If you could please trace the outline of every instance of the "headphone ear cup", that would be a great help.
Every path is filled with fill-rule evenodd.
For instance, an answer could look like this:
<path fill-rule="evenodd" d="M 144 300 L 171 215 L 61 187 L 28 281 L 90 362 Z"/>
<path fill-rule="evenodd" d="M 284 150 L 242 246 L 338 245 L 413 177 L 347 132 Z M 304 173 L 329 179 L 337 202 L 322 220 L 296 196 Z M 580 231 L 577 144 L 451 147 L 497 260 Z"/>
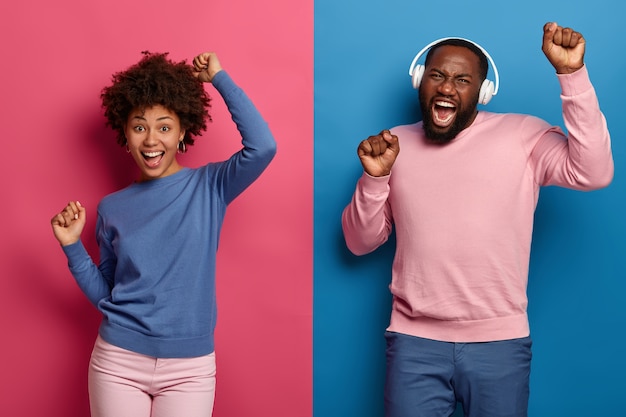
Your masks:
<path fill-rule="evenodd" d="M 493 82 L 487 79 L 485 79 L 482 84 L 479 93 L 479 103 L 485 105 L 490 101 L 493 95 L 494 91 L 494 86 Z"/>
<path fill-rule="evenodd" d="M 416 65 L 413 71 L 412 80 L 412 84 L 414 89 L 418 89 L 421 83 L 422 78 L 425 70 L 425 66 L 423 65 Z"/>

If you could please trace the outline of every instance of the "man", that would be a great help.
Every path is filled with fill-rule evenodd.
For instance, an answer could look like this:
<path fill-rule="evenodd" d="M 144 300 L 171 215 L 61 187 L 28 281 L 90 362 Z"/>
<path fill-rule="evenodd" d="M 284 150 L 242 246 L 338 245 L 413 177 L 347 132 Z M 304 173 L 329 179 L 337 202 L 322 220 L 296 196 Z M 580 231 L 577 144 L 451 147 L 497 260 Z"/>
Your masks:
<path fill-rule="evenodd" d="M 357 255 L 369 253 L 385 242 L 394 227 L 397 242 L 390 287 L 393 297 L 390 325 L 387 330 L 387 370 L 385 401 L 386 417 L 449 416 L 460 401 L 467 417 L 515 417 L 527 415 L 531 350 L 526 291 L 533 220 L 540 186 L 555 185 L 581 190 L 591 190 L 608 186 L 614 175 L 609 133 L 584 64 L 585 41 L 581 33 L 548 22 L 543 29 L 543 52 L 556 71 L 562 89 L 563 115 L 569 134 L 533 116 L 477 112 L 479 92 L 487 75 L 488 65 L 483 49 L 467 40 L 445 40 L 429 49 L 418 88 L 423 121 L 386 130 L 359 143 L 357 152 L 364 170 L 350 204 L 344 210 L 342 221 L 347 247 Z"/>

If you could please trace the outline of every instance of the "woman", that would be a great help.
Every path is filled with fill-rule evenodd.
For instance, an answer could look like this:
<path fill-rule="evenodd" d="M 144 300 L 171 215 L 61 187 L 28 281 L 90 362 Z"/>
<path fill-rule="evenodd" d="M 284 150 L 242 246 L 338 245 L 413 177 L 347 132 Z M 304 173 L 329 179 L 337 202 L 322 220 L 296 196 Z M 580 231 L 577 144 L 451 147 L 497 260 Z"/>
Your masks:
<path fill-rule="evenodd" d="M 196 56 L 192 65 L 172 62 L 166 55 L 145 52 L 141 61 L 124 71 L 114 74 L 111 85 L 103 89 L 101 96 L 107 123 L 117 133 L 118 141 L 134 159 L 139 169 L 139 179 L 127 187 L 104 198 L 98 206 L 96 232 L 100 253 L 99 265 L 93 262 L 80 240 L 86 217 L 86 209 L 77 201 L 72 201 L 51 220 L 53 231 L 69 261 L 69 268 L 81 289 L 103 316 L 89 366 L 89 387 L 91 414 L 95 417 L 187 416 L 211 416 L 215 389 L 214 331 L 216 315 L 215 292 L 215 263 L 220 231 L 227 206 L 262 173 L 275 155 L 276 145 L 268 126 L 249 99 L 222 68 L 216 54 L 207 52 Z M 193 169 L 182 166 L 177 159 L 206 127 L 210 99 L 202 84 L 211 82 L 223 98 L 242 137 L 243 148 L 225 161 Z"/>

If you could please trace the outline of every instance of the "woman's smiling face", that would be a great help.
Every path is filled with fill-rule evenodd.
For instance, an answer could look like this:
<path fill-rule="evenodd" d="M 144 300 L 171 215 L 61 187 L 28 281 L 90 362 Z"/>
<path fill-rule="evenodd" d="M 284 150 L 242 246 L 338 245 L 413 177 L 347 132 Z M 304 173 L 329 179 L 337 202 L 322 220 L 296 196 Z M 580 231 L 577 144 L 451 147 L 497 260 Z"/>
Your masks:
<path fill-rule="evenodd" d="M 151 180 L 168 176 L 178 172 L 181 168 L 176 158 L 179 143 L 185 137 L 185 130 L 181 128 L 179 118 L 175 113 L 160 105 L 157 105 L 143 109 L 135 109 L 129 114 L 125 128 L 128 149 L 135 161 L 141 172 L 140 182 Z"/>

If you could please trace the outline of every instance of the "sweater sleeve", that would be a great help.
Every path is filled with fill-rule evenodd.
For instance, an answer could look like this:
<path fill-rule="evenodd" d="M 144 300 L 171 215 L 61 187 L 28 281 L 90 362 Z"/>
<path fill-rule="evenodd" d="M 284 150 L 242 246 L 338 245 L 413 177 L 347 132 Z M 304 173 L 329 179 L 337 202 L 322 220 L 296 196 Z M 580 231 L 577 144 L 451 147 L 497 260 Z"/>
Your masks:
<path fill-rule="evenodd" d="M 562 92 L 561 96 L 564 122 L 568 132 L 566 139 L 560 130 L 552 129 L 543 134 L 532 150 L 531 159 L 539 186 L 556 185 L 579 190 L 592 190 L 608 186 L 613 178 L 614 167 L 607 123 L 600 109 L 596 94 L 588 75 L 587 68 L 584 67 L 573 74 L 558 74 Z"/>
<path fill-rule="evenodd" d="M 220 166 L 218 179 L 224 199 L 227 204 L 233 200 L 260 176 L 276 154 L 276 143 L 268 125 L 244 91 L 235 84 L 227 72 L 223 70 L 216 74 L 213 80 L 213 84 L 224 100 L 235 124 L 242 137 L 243 148 L 234 154 Z"/>
<path fill-rule="evenodd" d="M 73 244 L 61 247 L 63 250 L 68 260 L 69 269 L 77 283 L 79 287 L 91 303 L 95 306 L 103 299 L 111 295 L 112 281 L 113 271 L 115 267 L 114 263 L 109 262 L 111 258 L 105 255 L 106 251 L 100 241 L 99 243 L 101 256 L 104 260 L 99 267 L 95 264 L 80 240 Z"/>
<path fill-rule="evenodd" d="M 357 184 L 355 192 L 350 203 L 344 210 L 342 216 L 342 225 L 344 236 L 348 249 L 356 255 L 363 255 L 371 252 L 386 242 L 392 230 L 393 222 L 390 207 L 387 200 L 389 193 L 389 176 L 379 177 L 373 177 L 364 172 Z"/>

